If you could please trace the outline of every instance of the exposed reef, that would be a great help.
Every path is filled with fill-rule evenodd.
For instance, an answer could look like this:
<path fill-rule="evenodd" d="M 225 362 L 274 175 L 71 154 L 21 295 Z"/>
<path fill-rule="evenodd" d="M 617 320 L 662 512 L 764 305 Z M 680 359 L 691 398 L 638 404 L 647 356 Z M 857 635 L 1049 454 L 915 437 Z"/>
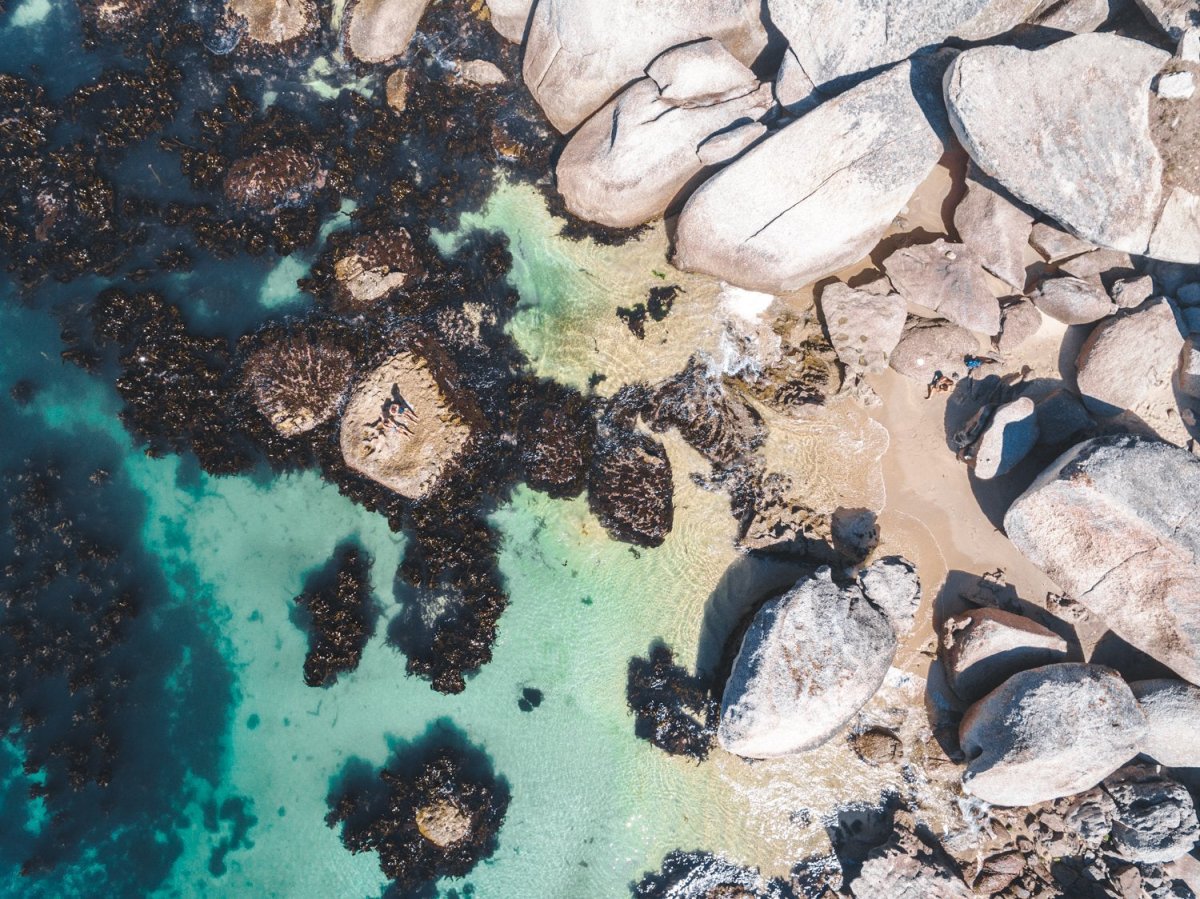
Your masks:
<path fill-rule="evenodd" d="M 327 568 L 314 577 L 295 601 L 308 623 L 310 635 L 309 648 L 304 664 L 304 678 L 307 685 L 313 687 L 329 686 L 343 673 L 352 672 L 357 668 L 364 649 L 374 630 L 378 612 L 371 595 L 370 575 L 371 559 L 364 552 L 352 545 L 343 545 L 336 551 Z"/>

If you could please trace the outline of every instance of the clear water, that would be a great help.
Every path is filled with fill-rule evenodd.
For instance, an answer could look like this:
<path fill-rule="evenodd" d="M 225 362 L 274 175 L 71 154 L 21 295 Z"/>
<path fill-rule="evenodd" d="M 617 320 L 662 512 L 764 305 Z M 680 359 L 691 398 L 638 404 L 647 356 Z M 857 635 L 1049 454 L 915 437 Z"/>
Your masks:
<path fill-rule="evenodd" d="M 714 637 L 763 592 L 786 583 L 794 571 L 737 555 L 726 499 L 695 487 L 688 473 L 705 469 L 698 457 L 678 440 L 668 440 L 677 478 L 676 529 L 662 548 L 637 552 L 608 540 L 582 500 L 561 503 L 521 488 L 493 517 L 504 538 L 501 565 L 511 597 L 492 662 L 456 697 L 443 696 L 404 674 L 404 657 L 384 643 L 388 619 L 397 609 L 392 579 L 404 545 L 381 518 L 362 511 L 313 474 L 210 479 L 185 458 L 149 459 L 133 446 L 115 418 L 120 405 L 112 389 L 59 362 L 60 341 L 47 313 L 0 304 L 0 461 L 5 466 L 51 448 L 83 463 L 108 465 L 137 504 L 141 542 L 163 586 L 164 600 L 152 613 L 162 641 L 160 707 L 146 710 L 145 753 L 148 772 L 164 753 L 186 770 L 139 798 L 145 815 L 139 824 L 96 817 L 95 831 L 111 837 L 79 865 L 27 880 L 15 877 L 22 847 L 42 824 L 41 804 L 27 802 L 19 755 L 5 747 L 0 765 L 0 894 L 15 896 L 377 897 L 385 886 L 373 855 L 351 856 L 324 821 L 330 784 L 351 758 L 382 765 L 395 745 L 438 727 L 456 726 L 487 753 L 513 793 L 498 852 L 461 881 L 440 884 L 441 895 L 509 899 L 621 896 L 672 849 L 710 849 L 778 873 L 825 844 L 821 816 L 849 797 L 869 800 L 896 786 L 897 773 L 864 768 L 841 743 L 805 757 L 753 766 L 723 755 L 701 766 L 669 757 L 636 738 L 624 697 L 627 663 L 661 637 L 687 666 L 712 662 Z M 688 300 L 664 325 L 651 325 L 646 345 L 633 340 L 613 312 L 665 278 L 660 234 L 619 252 L 563 242 L 532 195 L 502 187 L 491 205 L 463 223 L 510 233 L 523 305 L 511 328 L 537 371 L 579 385 L 597 370 L 608 375 L 604 393 L 635 377 L 659 377 L 678 370 L 694 350 L 721 343 L 720 294 L 712 285 L 687 282 Z M 308 689 L 300 676 L 308 638 L 292 621 L 292 597 L 345 539 L 355 539 L 374 556 L 373 591 L 386 612 L 358 670 L 329 689 Z M 294 286 L 312 258 L 221 264 L 209 259 L 170 284 L 194 324 L 215 333 L 236 334 L 307 302 Z M 64 1 L 23 0 L 0 31 L 0 67 L 19 72 L 68 32 Z M 29 377 L 43 388 L 35 404 L 17 411 L 7 399 L 8 386 Z M 546 700 L 530 713 L 517 708 L 523 687 L 539 688 Z M 808 476 L 819 479 L 820 454 L 804 455 Z M 87 78 L 87 61 L 61 78 Z M 86 279 L 70 290 L 96 290 Z M 792 424 L 799 447 L 805 426 Z"/>

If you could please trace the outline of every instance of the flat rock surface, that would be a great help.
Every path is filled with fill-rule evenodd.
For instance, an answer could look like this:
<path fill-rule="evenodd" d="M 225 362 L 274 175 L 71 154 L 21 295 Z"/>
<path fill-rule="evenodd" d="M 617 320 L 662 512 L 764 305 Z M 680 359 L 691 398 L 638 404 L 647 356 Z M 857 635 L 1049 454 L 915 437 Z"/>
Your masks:
<path fill-rule="evenodd" d="M 1116 312 L 1117 308 L 1100 283 L 1071 276 L 1046 279 L 1040 284 L 1032 296 L 1032 301 L 1041 312 L 1067 325 L 1080 325 L 1095 322 Z"/>
<path fill-rule="evenodd" d="M 1019 291 L 1024 291 L 1026 280 L 1025 254 L 1033 225 L 1033 217 L 1027 210 L 1004 194 L 993 181 L 974 170 L 967 178 L 967 194 L 954 210 L 954 225 L 960 240 L 990 273 Z"/>
<path fill-rule="evenodd" d="M 1001 317 L 999 302 L 990 289 L 980 259 L 964 245 L 938 240 L 933 243 L 900 248 L 885 260 L 884 269 L 899 293 L 911 303 L 928 308 L 954 324 L 988 335 L 999 334 Z"/>
<path fill-rule="evenodd" d="M 1115 634 L 1196 684 L 1200 682 L 1200 521 L 1195 514 L 1200 495 L 1200 460 L 1187 451 L 1158 441 L 1132 436 L 1108 436 L 1084 442 L 1057 459 L 1010 508 L 1004 520 L 1005 531 L 1016 547 L 1067 593 L 1100 618 Z"/>
<path fill-rule="evenodd" d="M 1065 640 L 1053 632 L 1028 618 L 998 609 L 980 608 L 948 618 L 942 629 L 940 655 L 950 687 L 959 697 L 968 702 L 977 701 L 1020 671 L 1067 661 L 1068 647 Z"/>
<path fill-rule="evenodd" d="M 428 495 L 448 465 L 458 454 L 470 435 L 470 429 L 449 409 L 444 396 L 424 360 L 412 353 L 401 352 L 367 375 L 355 386 L 343 415 L 340 440 L 343 457 L 350 468 L 409 499 L 418 500 Z"/>
<path fill-rule="evenodd" d="M 997 349 L 1003 353 L 1011 352 L 1036 334 L 1042 326 L 1042 316 L 1035 305 L 1026 298 L 1002 307 L 1001 316 L 1001 332 L 996 342 Z"/>
<path fill-rule="evenodd" d="M 907 317 L 906 305 L 899 293 L 878 294 L 852 288 L 839 282 L 827 285 L 821 292 L 820 303 L 830 341 L 841 362 L 854 372 L 877 373 L 886 370 L 888 358 L 900 341 Z"/>
<path fill-rule="evenodd" d="M 727 751 L 750 758 L 769 758 L 815 748 L 834 736 L 881 686 L 896 650 L 896 636 L 886 616 L 868 601 L 858 586 L 840 587 L 832 582 L 829 568 L 821 568 L 815 575 L 802 579 L 786 595 L 768 601 L 755 616 L 745 636 L 723 694 L 717 742 Z"/>
<path fill-rule="evenodd" d="M 348 11 L 345 26 L 346 45 L 352 57 L 363 63 L 380 63 L 389 61 L 403 54 L 407 49 L 430 0 L 357 0 Z"/>
<path fill-rule="evenodd" d="M 941 64 L 926 59 L 916 70 L 906 62 L 827 102 L 766 139 L 701 186 L 689 200 L 678 221 L 674 262 L 681 269 L 709 274 L 746 289 L 777 293 L 794 291 L 860 259 L 870 251 L 942 155 L 945 125 L 937 88 Z"/>
<path fill-rule="evenodd" d="M 571 131 L 631 81 L 643 75 L 647 66 L 658 56 L 673 47 L 706 38 L 717 38 L 739 61 L 750 65 L 765 47 L 768 39 L 761 20 L 761 4 L 750 0 L 611 0 L 602 4 L 590 0 L 542 0 L 536 4 L 525 45 L 524 68 L 525 82 L 553 125 L 563 134 Z"/>
<path fill-rule="evenodd" d="M 962 782 L 965 791 L 991 804 L 1005 806 L 1031 805 L 1088 790 L 1136 755 L 1147 726 L 1127 685 L 1115 671 L 1101 666 L 1068 663 L 1021 671 L 969 709 L 960 727 L 960 743 L 969 763 Z"/>
<path fill-rule="evenodd" d="M 1078 35 L 1035 51 L 993 45 L 962 52 L 946 74 L 945 91 L 951 122 L 974 162 L 1020 199 L 1047 214 L 1079 236 L 1100 245 L 1140 254 L 1146 252 L 1157 220 L 1162 192 L 1163 162 L 1151 137 L 1149 117 L 1150 85 L 1170 55 L 1144 43 L 1110 34 Z"/>
<path fill-rule="evenodd" d="M 899 344 L 890 359 L 891 368 L 923 384 L 929 384 L 937 373 L 956 379 L 966 375 L 965 357 L 979 352 L 979 343 L 970 331 L 948 322 L 934 321 L 915 322 L 910 321 Z"/>

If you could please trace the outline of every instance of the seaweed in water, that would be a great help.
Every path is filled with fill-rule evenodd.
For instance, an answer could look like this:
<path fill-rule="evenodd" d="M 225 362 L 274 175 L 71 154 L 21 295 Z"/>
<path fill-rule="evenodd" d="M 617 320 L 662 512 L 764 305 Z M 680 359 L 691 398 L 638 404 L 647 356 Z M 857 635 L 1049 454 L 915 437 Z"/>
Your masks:
<path fill-rule="evenodd" d="M 336 551 L 328 566 L 314 577 L 295 601 L 309 622 L 309 649 L 304 664 L 304 682 L 311 687 L 329 686 L 337 680 L 339 674 L 351 672 L 357 668 L 366 644 L 374 632 L 378 611 L 371 598 L 370 576 L 371 556 L 352 545 L 342 545 Z"/>
<path fill-rule="evenodd" d="M 436 895 L 433 885 L 439 877 L 462 877 L 496 850 L 497 837 L 510 801 L 508 782 L 494 773 L 489 759 L 449 722 L 440 719 L 418 743 L 397 746 L 387 767 L 374 773 L 366 763 L 356 759 L 348 763 L 328 798 L 330 810 L 325 822 L 331 827 L 342 826 L 342 843 L 352 852 L 377 852 L 381 868 L 392 884 L 388 896 L 420 897 Z"/>
<path fill-rule="evenodd" d="M 713 746 L 719 712 L 719 707 L 711 686 L 704 678 L 691 675 L 683 668 L 675 664 L 672 651 L 660 642 L 651 646 L 648 658 L 634 657 L 629 661 L 626 694 L 628 706 L 635 716 L 635 733 L 669 754 L 687 756 L 703 762 Z"/>

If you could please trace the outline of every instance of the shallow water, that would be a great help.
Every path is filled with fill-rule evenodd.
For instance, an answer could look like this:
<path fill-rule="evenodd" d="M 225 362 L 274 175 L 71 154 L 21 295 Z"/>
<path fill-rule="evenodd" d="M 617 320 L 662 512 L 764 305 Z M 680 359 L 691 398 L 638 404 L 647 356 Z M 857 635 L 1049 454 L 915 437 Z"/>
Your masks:
<path fill-rule="evenodd" d="M 155 660 L 154 708 L 136 709 L 125 741 L 139 741 L 147 766 L 162 752 L 177 760 L 119 818 L 97 809 L 95 831 L 113 831 L 77 864 L 23 881 L 14 876 L 24 845 L 42 826 L 41 803 L 26 801 L 20 755 L 6 746 L 0 759 L 1 893 L 14 896 L 374 896 L 386 885 L 373 855 L 351 856 L 324 821 L 327 794 L 348 760 L 383 765 L 394 746 L 437 728 L 455 727 L 486 751 L 513 794 L 497 852 L 462 881 L 440 883 L 440 894 L 506 899 L 618 896 L 673 849 L 705 849 L 782 874 L 803 856 L 829 848 L 822 818 L 840 804 L 904 788 L 900 772 L 866 767 L 841 740 L 801 758 L 752 765 L 718 752 L 702 766 L 667 756 L 636 737 L 625 701 L 626 665 L 661 638 L 684 666 L 712 667 L 723 639 L 751 603 L 795 578 L 795 569 L 739 555 L 726 497 L 699 489 L 689 475 L 707 470 L 700 457 L 673 435 L 666 438 L 676 480 L 675 529 L 662 548 L 637 551 L 608 539 L 582 499 L 563 503 L 521 487 L 492 517 L 503 538 L 501 566 L 511 597 L 491 663 L 457 696 L 442 696 L 404 673 L 404 657 L 386 643 L 389 620 L 399 612 L 393 579 L 404 545 L 382 518 L 363 511 L 314 474 L 211 479 L 188 458 L 147 459 L 120 428 L 116 392 L 58 360 L 61 345 L 44 301 L 37 310 L 0 305 L 1 462 L 6 469 L 27 455 L 62 450 L 80 467 L 107 465 L 132 505 L 149 573 L 163 589 L 150 617 L 161 646 L 130 645 Z M 654 380 L 676 373 L 698 350 L 719 359 L 727 329 L 764 310 L 707 280 L 681 275 L 666 264 L 663 226 L 617 250 L 562 240 L 535 191 L 502 184 L 487 205 L 441 238 L 447 251 L 472 227 L 509 234 L 521 306 L 509 329 L 537 373 L 582 388 L 597 374 L 604 396 L 632 380 Z M 817 510 L 883 505 L 878 463 L 887 434 L 864 414 L 836 409 L 774 420 L 766 455 L 773 468 L 791 472 Z M 293 621 L 293 597 L 345 539 L 358 542 L 374 559 L 372 588 L 385 613 L 357 671 L 326 689 L 308 689 L 300 676 L 308 637 Z M 316 250 L 288 259 L 198 259 L 194 272 L 162 279 L 195 327 L 231 337 L 310 303 L 296 288 Z M 25 0 L 2 20 L 3 68 L 20 71 L 70 34 L 72 19 L 58 3 Z M 685 290 L 671 315 L 637 340 L 615 313 L 665 283 Z M 869 721 L 912 701 L 919 684 L 897 677 L 864 714 Z M 8 400 L 8 386 L 24 377 L 39 384 L 37 402 L 19 411 Z M 62 67 L 60 93 L 94 70 L 86 54 L 78 67 Z M 541 706 L 523 713 L 517 703 L 527 686 L 545 693 Z M 85 279 L 53 294 L 60 301 L 101 286 Z M 345 223 L 344 214 L 327 220 L 324 235 Z"/>

